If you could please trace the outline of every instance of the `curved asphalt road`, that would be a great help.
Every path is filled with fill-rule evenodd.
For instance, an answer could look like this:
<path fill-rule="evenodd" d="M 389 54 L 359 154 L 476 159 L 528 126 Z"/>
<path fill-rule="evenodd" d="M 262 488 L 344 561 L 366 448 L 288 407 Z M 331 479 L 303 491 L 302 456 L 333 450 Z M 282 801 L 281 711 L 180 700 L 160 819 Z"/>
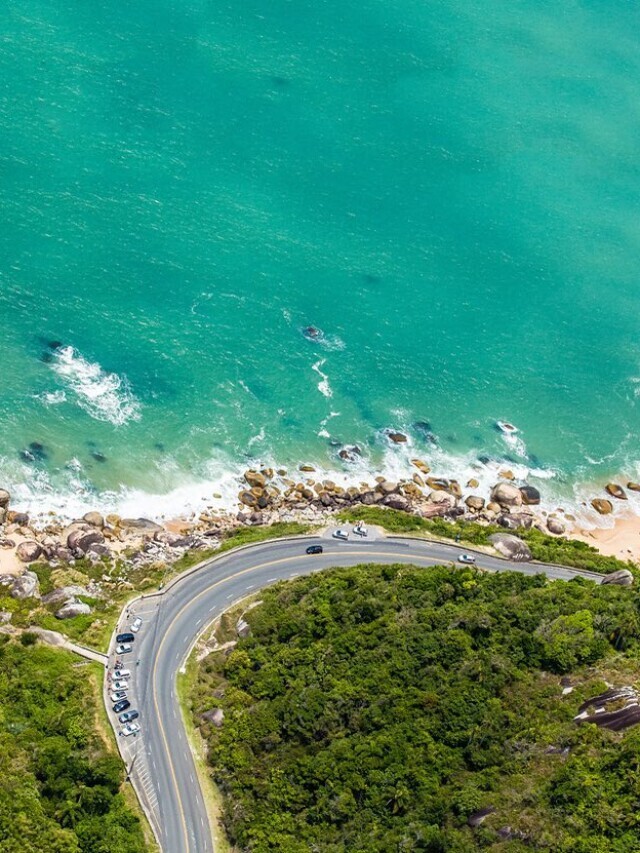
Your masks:
<path fill-rule="evenodd" d="M 336 566 L 348 566 L 366 562 L 386 563 L 403 562 L 420 566 L 430 566 L 455 561 L 460 553 L 460 546 L 396 537 L 342 542 L 329 538 L 302 537 L 295 539 L 274 541 L 229 552 L 182 576 L 159 594 L 141 598 L 129 605 L 129 620 L 124 614 L 117 630 L 124 630 L 134 614 L 142 616 L 144 622 L 131 653 L 123 658 L 125 666 L 132 670 L 129 695 L 132 705 L 140 710 L 141 733 L 134 737 L 119 737 L 119 746 L 138 796 L 149 818 L 164 853 L 213 853 L 214 848 L 206 810 L 176 693 L 176 678 L 198 636 L 218 617 L 236 601 L 276 581 Z M 477 567 L 491 571 L 513 570 L 530 575 L 543 573 L 550 578 L 568 580 L 580 575 L 600 583 L 602 575 L 549 565 L 511 562 L 477 553 Z M 307 557 L 304 549 L 313 541 L 322 542 L 324 554 Z M 114 714 L 109 710 L 110 717 L 118 729 Z"/>

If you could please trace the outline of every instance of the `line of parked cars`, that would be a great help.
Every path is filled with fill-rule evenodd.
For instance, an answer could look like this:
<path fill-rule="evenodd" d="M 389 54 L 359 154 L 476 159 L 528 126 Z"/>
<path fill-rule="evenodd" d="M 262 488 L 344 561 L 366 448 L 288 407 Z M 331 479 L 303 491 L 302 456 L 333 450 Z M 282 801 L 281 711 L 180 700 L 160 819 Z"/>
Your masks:
<path fill-rule="evenodd" d="M 125 737 L 138 734 L 140 727 L 136 721 L 139 717 L 139 712 L 131 707 L 131 703 L 128 698 L 128 683 L 132 671 L 122 666 L 121 662 L 117 660 L 111 677 L 110 696 L 114 713 L 118 714 L 118 720 L 122 727 L 119 734 Z M 130 630 L 117 635 L 115 653 L 119 657 L 132 651 L 136 636 L 142 625 L 141 617 L 136 617 L 130 626 Z"/>

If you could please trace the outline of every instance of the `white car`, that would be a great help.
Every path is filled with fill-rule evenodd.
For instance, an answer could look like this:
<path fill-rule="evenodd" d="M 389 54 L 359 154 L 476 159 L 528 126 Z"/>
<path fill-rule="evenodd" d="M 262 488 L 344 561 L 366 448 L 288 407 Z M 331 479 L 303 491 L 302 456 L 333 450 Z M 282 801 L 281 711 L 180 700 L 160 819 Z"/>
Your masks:
<path fill-rule="evenodd" d="M 132 645 L 125 643 L 126 644 L 121 644 L 117 646 L 115 651 L 117 655 L 121 655 L 132 651 Z"/>
<path fill-rule="evenodd" d="M 368 537 L 368 532 L 366 527 L 363 522 L 358 522 L 353 528 L 353 533 L 359 536 L 364 537 Z"/>
<path fill-rule="evenodd" d="M 112 689 L 119 690 L 128 690 L 128 684 L 126 680 L 116 680 L 112 682 Z"/>
<path fill-rule="evenodd" d="M 115 669 L 113 674 L 115 679 L 128 679 L 131 675 L 131 671 L 128 669 Z"/>
<path fill-rule="evenodd" d="M 347 541 L 349 537 L 349 532 L 344 530 L 338 529 L 333 532 L 332 537 L 338 539 Z"/>
<path fill-rule="evenodd" d="M 135 722 L 130 722 L 132 723 L 128 723 L 121 728 L 121 734 L 126 737 L 139 732 L 141 727 Z"/>
<path fill-rule="evenodd" d="M 469 564 L 475 564 L 476 560 L 475 556 L 465 553 L 459 555 L 458 560 L 460 563 Z"/>
<path fill-rule="evenodd" d="M 133 621 L 130 627 L 131 632 L 136 633 L 139 631 L 143 623 L 143 621 L 140 617 L 136 617 Z"/>
<path fill-rule="evenodd" d="M 110 694 L 111 702 L 116 703 L 127 698 L 127 693 L 123 690 L 117 690 L 119 691 L 114 691 Z"/>

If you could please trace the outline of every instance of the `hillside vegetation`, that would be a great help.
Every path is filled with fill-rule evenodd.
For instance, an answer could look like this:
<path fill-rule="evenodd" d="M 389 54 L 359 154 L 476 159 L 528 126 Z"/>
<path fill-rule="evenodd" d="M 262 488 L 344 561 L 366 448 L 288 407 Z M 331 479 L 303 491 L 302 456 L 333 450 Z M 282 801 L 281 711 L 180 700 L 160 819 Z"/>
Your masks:
<path fill-rule="evenodd" d="M 200 664 L 200 679 L 192 697 L 194 716 L 208 742 L 212 775 L 224 794 L 224 822 L 231 841 L 241 851 L 292 853 L 386 853 L 398 851 L 530 853 L 531 849 L 571 853 L 631 853 L 639 850 L 640 728 L 618 734 L 572 721 L 581 702 L 605 689 L 604 677 L 617 684 L 634 684 L 639 637 L 638 595 L 632 590 L 579 580 L 552 583 L 514 573 L 487 575 L 464 569 L 370 565 L 336 570 L 278 585 L 261 593 L 262 603 L 246 615 L 253 633 L 229 651 L 213 653 Z M 203 719 L 203 713 L 221 707 L 225 717 L 220 729 Z M 469 826 L 469 817 L 483 808 L 493 810 L 477 828 Z M 564 696 L 559 681 L 562 673 L 570 673 L 574 691 Z"/>
<path fill-rule="evenodd" d="M 463 518 L 453 521 L 442 518 L 427 519 L 401 511 L 375 506 L 359 506 L 340 512 L 339 517 L 342 521 L 354 522 L 360 520 L 370 524 L 382 526 L 391 533 L 401 534 L 406 533 L 425 534 L 436 538 L 457 540 L 475 546 L 492 546 L 489 537 L 494 533 L 506 531 L 498 525 L 484 525 Z M 595 548 L 582 541 L 553 536 L 534 528 L 528 530 L 521 528 L 514 533 L 527 543 L 534 560 L 541 562 L 554 563 L 605 574 L 622 569 L 637 570 L 635 565 L 601 553 Z"/>
<path fill-rule="evenodd" d="M 36 645 L 34 635 L 24 634 L 20 643 L 0 634 L 0 850 L 4 853 L 143 853 L 146 849 L 140 822 L 126 804 L 120 791 L 125 770 L 114 748 L 109 750 L 96 731 L 96 700 L 89 667 L 75 667 L 72 654 Z"/>

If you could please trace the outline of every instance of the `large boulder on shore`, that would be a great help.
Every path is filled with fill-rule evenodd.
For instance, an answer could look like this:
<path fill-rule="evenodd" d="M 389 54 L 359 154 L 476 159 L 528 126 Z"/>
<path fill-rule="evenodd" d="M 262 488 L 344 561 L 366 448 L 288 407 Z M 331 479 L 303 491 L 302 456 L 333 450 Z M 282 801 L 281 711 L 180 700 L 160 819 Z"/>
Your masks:
<path fill-rule="evenodd" d="M 606 515 L 612 513 L 613 509 L 613 506 L 610 500 L 598 498 L 594 498 L 591 502 L 591 506 L 601 515 Z"/>
<path fill-rule="evenodd" d="M 465 505 L 473 512 L 477 512 L 483 509 L 485 505 L 485 499 L 479 496 L 469 495 L 465 500 Z"/>
<path fill-rule="evenodd" d="M 83 517 L 83 521 L 92 526 L 101 529 L 103 529 L 105 525 L 105 521 L 103 516 L 99 512 L 95 511 L 91 511 L 86 513 Z"/>
<path fill-rule="evenodd" d="M 262 473 L 251 469 L 244 472 L 244 480 L 252 487 L 264 488 L 267 483 L 267 477 Z"/>
<path fill-rule="evenodd" d="M 489 539 L 495 549 L 501 554 L 511 560 L 521 562 L 529 561 L 533 558 L 531 552 L 525 542 L 518 537 L 507 533 L 495 533 L 490 536 Z"/>
<path fill-rule="evenodd" d="M 15 599 L 22 600 L 28 598 L 40 598 L 38 577 L 35 573 L 28 571 L 21 576 L 14 579 L 13 581 L 10 595 Z"/>
<path fill-rule="evenodd" d="M 497 503 L 503 507 L 521 506 L 523 502 L 523 498 L 519 488 L 507 482 L 501 482 L 494 486 L 491 493 L 491 501 Z"/>
<path fill-rule="evenodd" d="M 56 589 L 42 597 L 42 604 L 49 606 L 54 605 L 58 605 L 73 600 L 78 596 L 82 596 L 91 597 L 91 593 L 83 587 L 78 585 L 71 585 Z"/>
<path fill-rule="evenodd" d="M 526 505 L 536 505 L 540 504 L 540 500 L 541 498 L 539 490 L 531 485 L 526 484 L 520 488 L 523 503 Z"/>
<path fill-rule="evenodd" d="M 605 576 L 602 581 L 602 584 L 608 584 L 619 585 L 627 587 L 631 586 L 633 584 L 634 580 L 633 574 L 628 569 L 622 569 L 613 572 Z"/>
<path fill-rule="evenodd" d="M 94 546 L 104 544 L 105 538 L 101 531 L 94 529 L 80 534 L 76 539 L 76 548 L 85 553 L 87 553 Z"/>
<path fill-rule="evenodd" d="M 407 512 L 410 508 L 410 502 L 408 498 L 402 495 L 396 495 L 392 494 L 385 497 L 380 503 L 392 509 L 403 511 Z"/>
<path fill-rule="evenodd" d="M 563 535 L 567 529 L 561 520 L 554 516 L 550 516 L 547 520 L 547 528 L 549 532 L 555 535 Z"/>
<path fill-rule="evenodd" d="M 640 491 L 640 483 L 632 481 L 628 481 L 630 482 L 627 482 L 627 489 L 631 490 L 632 491 Z"/>
<path fill-rule="evenodd" d="M 39 543 L 33 540 L 26 540 L 19 544 L 16 550 L 17 557 L 24 563 L 29 563 L 38 559 L 42 554 L 42 548 Z"/>
<path fill-rule="evenodd" d="M 162 526 L 148 519 L 142 518 L 124 518 L 120 520 L 120 527 L 147 531 L 148 532 L 155 532 L 163 529 Z"/>
<path fill-rule="evenodd" d="M 605 487 L 608 494 L 617 499 L 622 500 L 628 500 L 627 496 L 623 488 L 619 484 L 613 483 L 608 483 Z"/>
<path fill-rule="evenodd" d="M 91 607 L 86 603 L 78 601 L 70 601 L 63 605 L 55 614 L 56 618 L 61 619 L 65 619 L 72 618 L 79 615 L 85 615 L 91 613 L 92 611 Z"/>
<path fill-rule="evenodd" d="M 6 489 L 0 488 L 0 508 L 6 509 L 10 502 L 10 493 Z"/>

